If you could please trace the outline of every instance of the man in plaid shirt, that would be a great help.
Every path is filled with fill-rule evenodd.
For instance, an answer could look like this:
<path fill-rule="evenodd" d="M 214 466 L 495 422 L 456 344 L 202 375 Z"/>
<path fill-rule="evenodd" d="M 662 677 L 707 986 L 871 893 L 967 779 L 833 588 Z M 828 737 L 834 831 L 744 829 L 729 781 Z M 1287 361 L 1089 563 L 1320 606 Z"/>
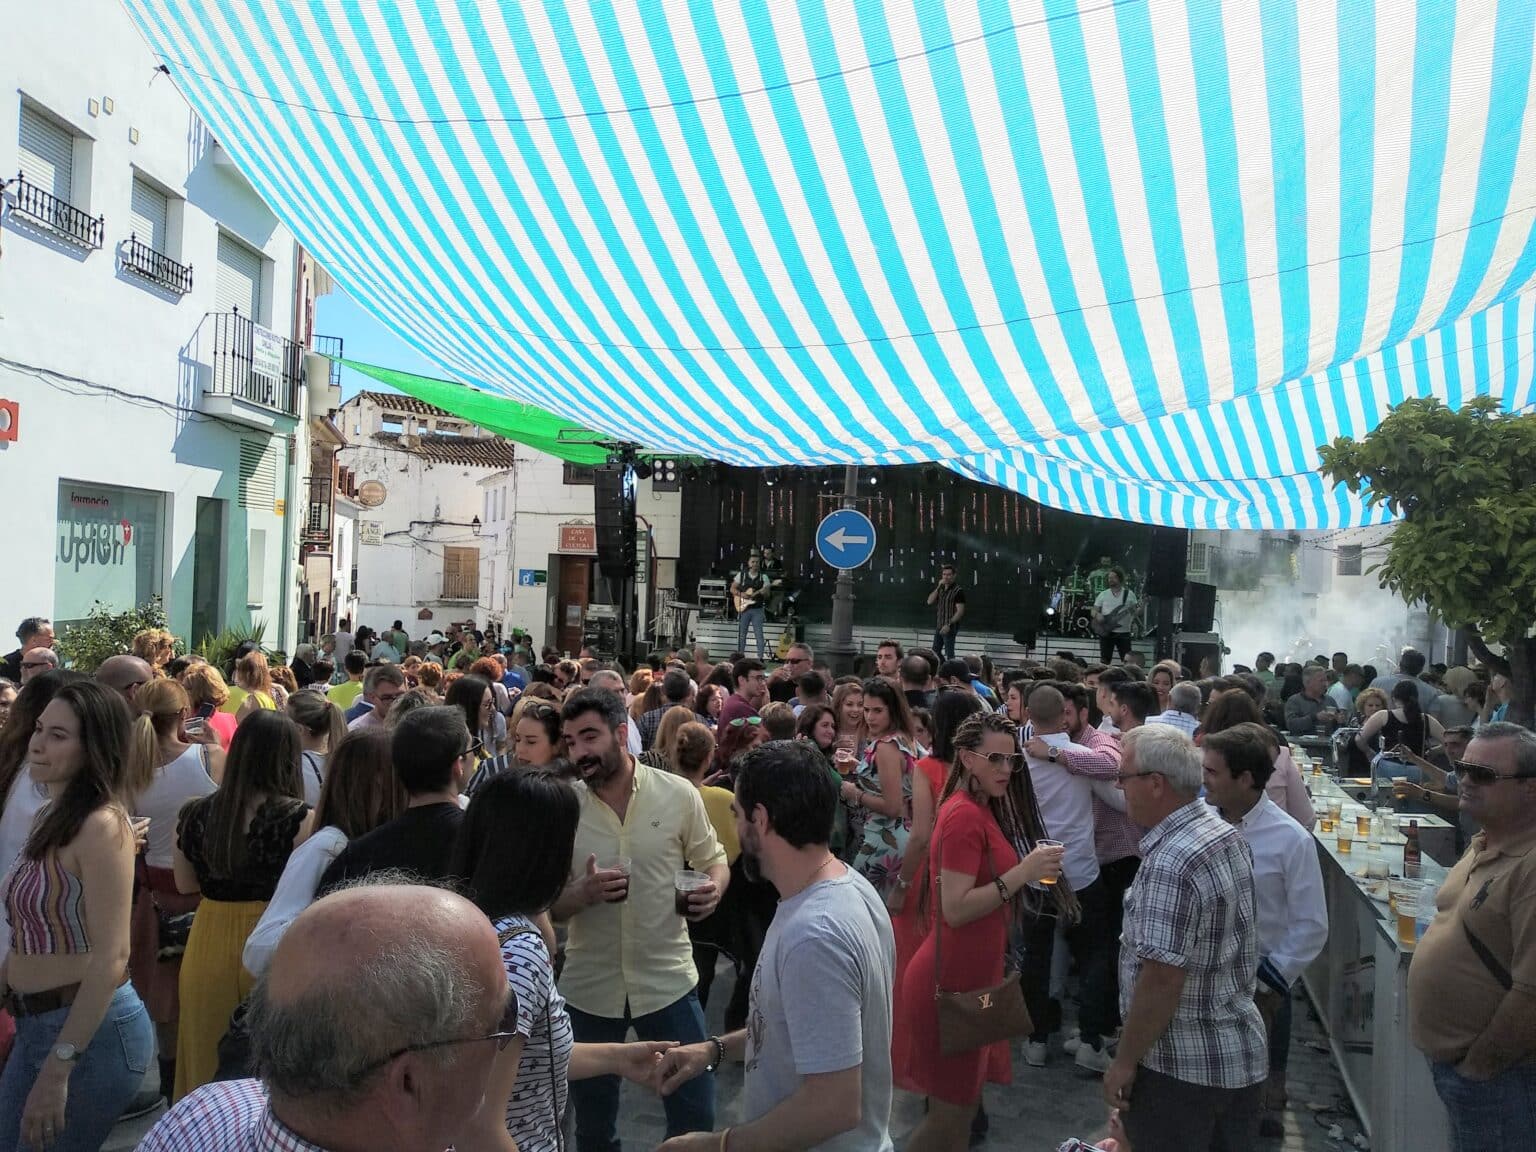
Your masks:
<path fill-rule="evenodd" d="M 1240 830 L 1226 823 L 1200 798 L 1203 760 L 1190 739 L 1174 727 L 1149 725 L 1125 734 L 1120 780 L 1131 818 L 1148 830 L 1141 840 L 1142 863 L 1126 900 L 1120 958 L 1121 1005 L 1124 1024 L 1118 1051 L 1103 1080 L 1106 1100 L 1123 1114 L 1127 1135 L 1136 1152 L 1189 1152 L 1207 1149 L 1246 1150 L 1257 1144 L 1262 1085 L 1268 1070 L 1264 1026 L 1253 999 L 1257 966 L 1257 914 L 1251 855 Z"/>

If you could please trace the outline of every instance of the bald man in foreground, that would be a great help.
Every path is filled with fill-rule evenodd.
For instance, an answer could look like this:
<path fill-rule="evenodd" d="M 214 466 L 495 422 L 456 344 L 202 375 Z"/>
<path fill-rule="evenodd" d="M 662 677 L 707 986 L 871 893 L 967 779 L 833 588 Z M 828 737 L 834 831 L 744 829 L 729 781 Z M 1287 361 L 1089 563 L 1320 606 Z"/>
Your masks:
<path fill-rule="evenodd" d="M 439 1152 L 451 1145 L 480 1105 L 493 1059 L 516 1016 L 495 933 L 484 915 L 466 900 L 443 889 L 388 883 L 383 873 L 320 899 L 295 920 L 274 953 L 269 969 L 252 993 L 248 1015 L 253 1057 L 260 1079 L 213 1083 L 189 1093 L 159 1121 L 139 1146 L 139 1152 Z"/>

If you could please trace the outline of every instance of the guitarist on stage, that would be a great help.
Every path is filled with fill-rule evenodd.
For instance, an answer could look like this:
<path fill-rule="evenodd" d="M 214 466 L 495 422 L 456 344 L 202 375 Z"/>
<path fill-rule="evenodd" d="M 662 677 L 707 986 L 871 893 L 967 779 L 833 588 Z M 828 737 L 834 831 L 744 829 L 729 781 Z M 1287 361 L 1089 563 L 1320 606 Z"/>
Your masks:
<path fill-rule="evenodd" d="M 746 568 L 737 572 L 731 582 L 730 591 L 738 616 L 738 650 L 746 651 L 746 639 L 749 626 L 754 630 L 758 659 L 763 659 L 766 651 L 764 633 L 765 611 L 764 600 L 770 585 L 769 577 L 762 571 L 760 553 L 754 549 L 749 555 Z"/>
<path fill-rule="evenodd" d="M 1092 615 L 1093 630 L 1099 636 L 1102 663 L 1109 663 L 1113 653 L 1117 651 L 1122 662 L 1132 651 L 1131 620 L 1138 599 L 1135 593 L 1126 588 L 1124 575 L 1120 568 L 1110 568 L 1107 574 L 1107 585 L 1094 601 Z"/>

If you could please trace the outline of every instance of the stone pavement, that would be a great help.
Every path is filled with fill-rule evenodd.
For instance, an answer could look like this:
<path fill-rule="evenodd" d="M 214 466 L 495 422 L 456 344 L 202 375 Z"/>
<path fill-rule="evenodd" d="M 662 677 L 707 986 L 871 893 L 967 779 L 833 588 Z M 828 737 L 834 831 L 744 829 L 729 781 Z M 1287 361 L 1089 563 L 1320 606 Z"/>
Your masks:
<path fill-rule="evenodd" d="M 1070 1135 L 1090 1139 L 1103 1135 L 1107 1112 L 1101 1097 L 1099 1079 L 1078 1071 L 1070 1058 L 1053 1043 L 1048 1065 L 1041 1069 L 1029 1068 L 1015 1048 L 1013 1085 L 987 1087 L 985 1102 L 991 1121 L 990 1135 L 980 1147 L 988 1152 L 1052 1152 Z M 1284 1118 L 1285 1134 L 1282 1139 L 1261 1141 L 1255 1152 L 1340 1152 L 1360 1129 L 1318 1025 L 1303 994 L 1298 992 L 1289 1076 L 1290 1106 Z M 650 1152 L 664 1139 L 665 1123 L 660 1099 L 627 1082 L 623 1089 L 619 1134 L 628 1152 Z M 719 1127 L 734 1121 L 742 1084 L 741 1067 L 732 1063 L 718 1073 Z M 893 1109 L 892 1133 L 898 1151 L 922 1117 L 922 1099 L 899 1092 Z M 110 1152 L 129 1152 L 153 1123 L 154 1116 L 120 1125 L 105 1148 Z M 725 965 L 716 979 L 708 1014 L 710 1027 L 719 1031 L 733 976 Z M 1343 1142 L 1328 1138 L 1330 1124 L 1342 1128 Z"/>

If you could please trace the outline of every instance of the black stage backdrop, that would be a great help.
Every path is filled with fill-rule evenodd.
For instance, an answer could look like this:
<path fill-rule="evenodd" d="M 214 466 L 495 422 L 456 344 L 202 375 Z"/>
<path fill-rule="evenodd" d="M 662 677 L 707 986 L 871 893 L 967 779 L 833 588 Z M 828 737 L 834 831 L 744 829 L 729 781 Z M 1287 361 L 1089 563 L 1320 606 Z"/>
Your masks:
<path fill-rule="evenodd" d="M 1128 572 L 1132 587 L 1139 589 L 1147 566 L 1151 529 L 1143 525 L 1084 517 L 1051 509 L 997 487 L 976 482 L 934 465 L 861 469 L 858 506 L 875 524 L 879 543 L 871 562 L 855 572 L 855 623 L 866 626 L 932 628 L 935 611 L 924 603 L 943 561 L 954 561 L 967 596 L 968 629 L 1013 634 L 1040 628 L 1049 591 L 1075 568 L 1085 575 L 1106 555 Z M 751 469 L 717 466 L 701 477 L 684 480 L 677 595 L 695 600 L 700 577 L 726 577 L 743 565 L 753 546 L 776 545 L 792 590 L 800 590 L 799 615 L 806 621 L 827 621 L 837 573 L 815 554 L 814 533 L 821 518 L 842 505 L 843 468 Z"/>

